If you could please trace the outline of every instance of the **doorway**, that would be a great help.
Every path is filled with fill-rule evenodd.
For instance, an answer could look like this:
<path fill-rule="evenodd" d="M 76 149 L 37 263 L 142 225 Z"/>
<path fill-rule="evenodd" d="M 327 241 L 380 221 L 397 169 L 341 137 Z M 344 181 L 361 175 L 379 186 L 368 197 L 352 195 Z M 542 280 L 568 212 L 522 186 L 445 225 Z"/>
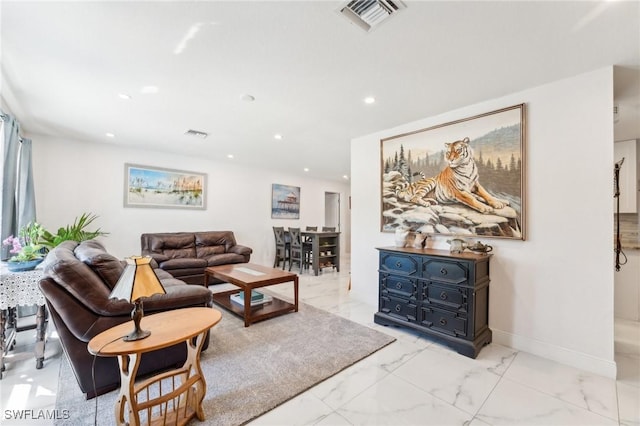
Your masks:
<path fill-rule="evenodd" d="M 341 232 L 340 225 L 341 227 L 340 218 L 340 193 L 330 192 L 325 192 L 325 211 L 324 226 L 329 227 L 335 227 L 336 231 Z"/>

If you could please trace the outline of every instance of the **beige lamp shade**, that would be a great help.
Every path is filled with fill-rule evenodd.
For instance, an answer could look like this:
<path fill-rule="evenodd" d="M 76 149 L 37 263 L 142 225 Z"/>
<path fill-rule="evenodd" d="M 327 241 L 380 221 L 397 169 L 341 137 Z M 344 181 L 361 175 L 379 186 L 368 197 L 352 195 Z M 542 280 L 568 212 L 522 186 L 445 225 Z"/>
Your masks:
<path fill-rule="evenodd" d="M 127 265 L 111 293 L 110 298 L 122 299 L 133 302 L 143 297 L 148 297 L 154 294 L 165 294 L 166 292 L 150 264 L 151 257 L 132 256 L 126 259 Z"/>

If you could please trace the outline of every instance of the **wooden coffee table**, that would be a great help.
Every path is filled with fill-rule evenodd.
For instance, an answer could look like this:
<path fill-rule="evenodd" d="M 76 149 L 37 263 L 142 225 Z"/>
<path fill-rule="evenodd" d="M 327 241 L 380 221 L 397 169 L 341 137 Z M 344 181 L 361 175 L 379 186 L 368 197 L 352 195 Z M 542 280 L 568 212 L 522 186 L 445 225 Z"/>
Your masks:
<path fill-rule="evenodd" d="M 294 288 L 294 303 L 289 303 L 275 297 L 271 301 L 253 308 L 247 302 L 244 307 L 234 304 L 230 299 L 230 295 L 238 293 L 236 289 L 213 294 L 214 302 L 244 319 L 245 328 L 255 322 L 290 312 L 298 312 L 298 278 L 297 274 L 256 264 L 245 263 L 243 264 L 231 264 L 205 268 L 205 286 L 209 285 L 209 278 L 213 277 L 232 284 L 240 288 L 244 293 L 245 300 L 250 300 L 252 291 L 257 288 L 288 282 L 293 282 Z"/>

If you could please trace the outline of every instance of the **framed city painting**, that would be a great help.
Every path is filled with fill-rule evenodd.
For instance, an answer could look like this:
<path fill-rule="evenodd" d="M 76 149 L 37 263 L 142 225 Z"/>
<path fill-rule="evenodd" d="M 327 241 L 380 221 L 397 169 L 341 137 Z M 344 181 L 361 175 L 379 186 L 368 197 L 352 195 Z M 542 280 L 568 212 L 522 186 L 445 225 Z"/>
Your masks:
<path fill-rule="evenodd" d="M 275 219 L 299 219 L 300 211 L 300 187 L 290 186 L 278 184 L 272 184 L 272 194 L 271 217 Z"/>
<path fill-rule="evenodd" d="M 125 164 L 124 207 L 164 208 L 187 209 L 206 209 L 206 196 L 207 174 L 188 171 L 130 164 Z"/>
<path fill-rule="evenodd" d="M 493 237 L 525 240 L 525 200 L 524 191 L 525 169 L 525 103 L 494 111 L 387 138 L 381 140 L 381 231 L 392 232 L 399 228 L 414 232 L 471 237 Z"/>

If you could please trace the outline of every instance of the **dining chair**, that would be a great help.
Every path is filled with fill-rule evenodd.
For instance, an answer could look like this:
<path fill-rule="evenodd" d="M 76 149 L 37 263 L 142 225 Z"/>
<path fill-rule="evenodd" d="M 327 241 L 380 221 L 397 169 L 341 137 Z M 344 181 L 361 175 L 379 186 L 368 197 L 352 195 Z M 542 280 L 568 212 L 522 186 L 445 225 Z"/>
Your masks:
<path fill-rule="evenodd" d="M 289 228 L 288 233 L 289 233 L 290 241 L 288 260 L 289 262 L 289 271 L 291 271 L 292 266 L 293 262 L 297 262 L 300 267 L 300 273 L 302 273 L 305 265 L 304 257 L 303 252 L 303 247 L 301 237 L 301 233 L 300 228 Z"/>
<path fill-rule="evenodd" d="M 287 257 L 288 249 L 285 239 L 285 234 L 284 227 L 273 227 L 273 229 L 275 240 L 275 254 L 273 268 L 277 267 L 281 261 L 282 263 L 282 267 L 284 270 Z"/>

